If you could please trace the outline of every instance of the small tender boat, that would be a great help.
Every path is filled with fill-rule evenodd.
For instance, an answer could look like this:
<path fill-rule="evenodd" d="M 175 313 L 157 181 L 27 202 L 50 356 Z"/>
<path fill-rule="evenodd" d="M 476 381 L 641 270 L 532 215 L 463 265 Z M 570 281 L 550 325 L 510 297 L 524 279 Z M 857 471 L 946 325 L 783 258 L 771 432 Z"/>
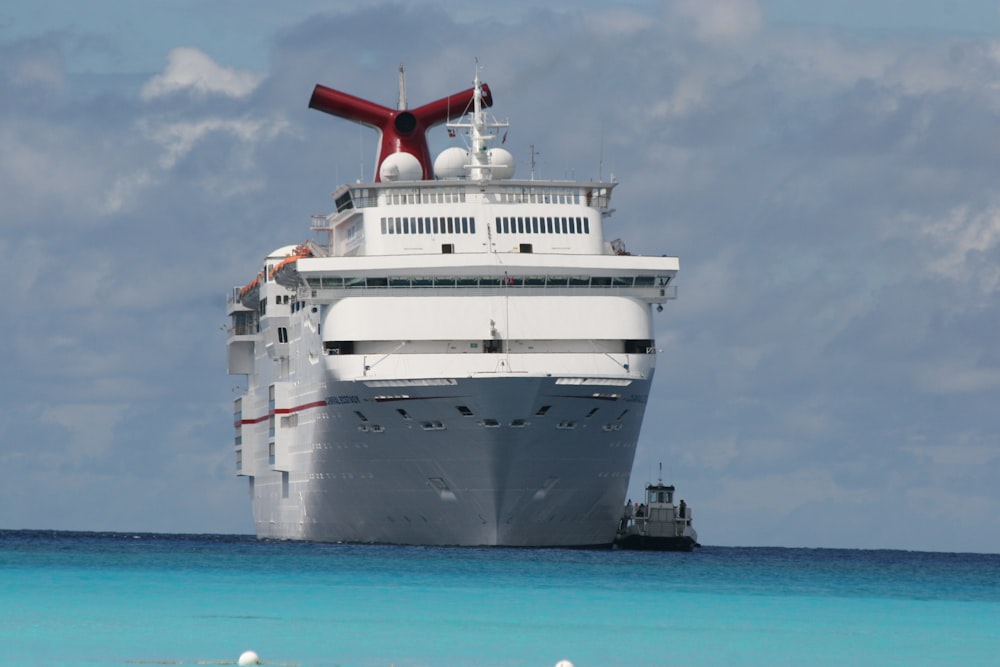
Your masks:
<path fill-rule="evenodd" d="M 620 522 L 615 544 L 617 548 L 633 550 L 683 551 L 691 551 L 698 546 L 697 533 L 692 525 L 691 510 L 682 499 L 676 507 L 673 501 L 675 487 L 671 485 L 664 485 L 661 480 L 656 484 L 651 484 L 646 486 L 646 500 L 644 504 L 627 504 Z"/>

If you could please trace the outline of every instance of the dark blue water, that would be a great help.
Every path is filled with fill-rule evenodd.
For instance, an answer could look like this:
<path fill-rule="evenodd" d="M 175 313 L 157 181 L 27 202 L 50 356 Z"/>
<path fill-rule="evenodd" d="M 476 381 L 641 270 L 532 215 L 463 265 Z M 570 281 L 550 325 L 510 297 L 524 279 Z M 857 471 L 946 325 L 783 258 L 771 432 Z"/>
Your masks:
<path fill-rule="evenodd" d="M 577 667 L 672 665 L 709 666 L 1000 665 L 1000 556 L 882 551 L 704 547 L 691 554 L 600 551 L 384 547 L 259 541 L 246 537 L 107 534 L 0 531 L 0 665 L 214 664 L 235 661 L 244 650 L 254 649 L 266 664 L 448 667 L 452 665 L 551 667 L 566 658 Z"/>

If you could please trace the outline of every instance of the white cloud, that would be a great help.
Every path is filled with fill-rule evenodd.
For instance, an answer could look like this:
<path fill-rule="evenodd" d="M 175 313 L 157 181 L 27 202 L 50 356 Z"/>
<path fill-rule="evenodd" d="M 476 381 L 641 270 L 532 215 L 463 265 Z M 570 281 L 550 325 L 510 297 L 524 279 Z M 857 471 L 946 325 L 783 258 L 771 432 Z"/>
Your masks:
<path fill-rule="evenodd" d="M 981 211 L 971 211 L 968 205 L 963 204 L 954 208 L 943 218 L 926 223 L 922 232 L 931 239 L 937 251 L 937 257 L 929 263 L 930 270 L 943 277 L 963 283 L 971 283 L 985 294 L 994 294 L 1000 287 L 1000 274 L 994 257 L 989 255 L 1000 249 L 1000 205 Z"/>
<path fill-rule="evenodd" d="M 740 40 L 756 33 L 761 29 L 763 22 L 763 13 L 757 0 L 676 0 L 673 9 L 677 15 L 690 22 L 697 37 L 708 42 Z"/>
<path fill-rule="evenodd" d="M 587 11 L 583 17 L 584 24 L 597 35 L 604 37 L 612 36 L 618 38 L 627 38 L 648 29 L 650 25 L 649 17 L 642 13 L 629 11 L 620 7 L 615 7 L 613 11 Z"/>
<path fill-rule="evenodd" d="M 60 456 L 66 464 L 74 465 L 89 460 L 102 459 L 110 452 L 115 428 L 124 407 L 119 405 L 82 403 L 78 404 L 64 404 L 46 409 L 42 415 L 43 422 L 57 424 L 65 429 L 70 435 L 64 451 Z"/>
<path fill-rule="evenodd" d="M 169 53 L 167 66 L 164 72 L 152 78 L 141 90 L 142 100 L 149 101 L 181 91 L 189 90 L 199 94 L 217 94 L 235 98 L 245 97 L 253 92 L 264 77 L 260 74 L 251 71 L 222 67 L 200 49 L 189 47 L 177 47 Z"/>
<path fill-rule="evenodd" d="M 918 364 L 914 372 L 917 386 L 931 394 L 972 394 L 1000 390 L 1000 368 L 988 368 L 981 367 L 970 361 L 964 363 L 947 360 L 945 361 L 932 361 Z"/>
<path fill-rule="evenodd" d="M 0 191 L 5 203 L 5 225 L 22 225 L 42 211 L 62 222 L 88 220 L 105 212 L 100 194 L 114 159 L 94 159 L 99 147 L 94 145 L 96 138 L 83 136 L 73 129 L 40 120 L 12 119 L 0 125 L 0 142 L 3 146 L 0 156 Z"/>
<path fill-rule="evenodd" d="M 288 123 L 281 121 L 271 122 L 260 120 L 217 118 L 208 118 L 199 120 L 164 123 L 158 121 L 144 121 L 142 125 L 145 133 L 163 148 L 163 152 L 158 161 L 160 168 L 171 169 L 201 141 L 211 134 L 222 133 L 230 135 L 242 142 L 251 143 L 272 138 L 286 128 Z"/>
<path fill-rule="evenodd" d="M 0 73 L 14 85 L 18 87 L 26 87 L 41 86 L 60 91 L 65 87 L 66 79 L 66 73 L 61 59 L 55 50 L 49 50 L 41 53 L 33 53 L 29 57 L 19 58 L 5 58 L 0 61 Z"/>

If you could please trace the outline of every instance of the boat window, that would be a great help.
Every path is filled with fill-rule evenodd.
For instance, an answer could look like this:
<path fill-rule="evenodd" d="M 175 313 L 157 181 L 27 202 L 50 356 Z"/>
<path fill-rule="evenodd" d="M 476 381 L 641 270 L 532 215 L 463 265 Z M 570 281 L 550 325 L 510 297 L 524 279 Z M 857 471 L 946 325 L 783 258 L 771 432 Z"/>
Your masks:
<path fill-rule="evenodd" d="M 328 355 L 349 354 L 353 354 L 354 348 L 354 341 L 324 341 L 323 345 L 324 353 Z"/>
<path fill-rule="evenodd" d="M 449 244 L 442 244 L 442 253 L 445 254 L 449 254 L 454 253 L 454 244 L 453 244 L 447 243 Z"/>
<path fill-rule="evenodd" d="M 473 413 L 467 406 L 461 405 L 455 407 L 463 416 L 472 416 Z"/>
<path fill-rule="evenodd" d="M 543 416 L 551 409 L 551 405 L 544 405 L 535 413 L 536 415 L 537 416 Z"/>
<path fill-rule="evenodd" d="M 353 208 L 353 203 L 351 197 L 351 193 L 349 190 L 335 198 L 336 210 L 339 212 L 348 209 Z"/>
<path fill-rule="evenodd" d="M 649 354 L 655 352 L 655 341 L 651 339 L 628 339 L 624 341 L 624 352 L 630 354 Z"/>

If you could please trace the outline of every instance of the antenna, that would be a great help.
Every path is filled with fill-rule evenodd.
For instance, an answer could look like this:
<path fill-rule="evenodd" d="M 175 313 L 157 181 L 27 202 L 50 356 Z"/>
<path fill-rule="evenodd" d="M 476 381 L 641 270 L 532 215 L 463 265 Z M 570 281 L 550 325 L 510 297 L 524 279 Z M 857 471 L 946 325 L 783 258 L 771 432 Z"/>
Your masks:
<path fill-rule="evenodd" d="M 535 150 L 534 144 L 530 144 L 530 169 L 531 173 L 530 180 L 534 180 L 535 174 L 535 169 L 536 163 L 535 156 L 538 154 Z"/>
<path fill-rule="evenodd" d="M 364 145 L 363 126 L 359 125 L 359 177 L 358 181 L 361 182 L 364 178 Z"/>
<path fill-rule="evenodd" d="M 399 67 L 399 87 L 398 110 L 403 111 L 407 109 L 406 95 L 405 80 L 405 76 L 403 64 L 401 63 Z"/>
<path fill-rule="evenodd" d="M 602 181 L 603 175 L 603 162 L 604 140 L 605 139 L 604 132 L 604 122 L 602 119 L 600 130 L 599 160 L 599 175 L 598 182 Z"/>

